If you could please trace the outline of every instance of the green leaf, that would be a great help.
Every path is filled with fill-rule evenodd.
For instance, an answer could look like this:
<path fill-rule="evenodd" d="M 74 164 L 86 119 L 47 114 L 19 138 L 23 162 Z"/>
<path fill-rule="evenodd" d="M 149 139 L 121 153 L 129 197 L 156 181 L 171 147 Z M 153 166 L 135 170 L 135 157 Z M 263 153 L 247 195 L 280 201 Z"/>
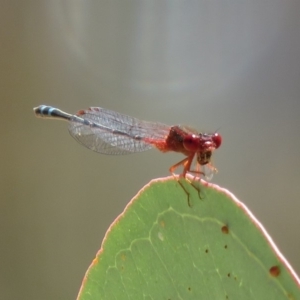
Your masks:
<path fill-rule="evenodd" d="M 257 300 L 300 299 L 300 288 L 299 279 L 277 249 L 263 228 L 246 207 L 227 191 L 215 185 L 202 182 L 200 196 L 196 188 L 184 180 L 180 181 L 189 195 L 190 205 L 189 207 L 187 194 L 177 181 L 170 177 L 153 181 L 143 189 L 128 205 L 124 211 L 111 226 L 107 232 L 100 250 L 87 272 L 78 297 L 79 300 L 98 299 L 131 299 L 135 300 L 142 299 L 203 299 L 207 300 L 224 299 L 253 299 Z"/>

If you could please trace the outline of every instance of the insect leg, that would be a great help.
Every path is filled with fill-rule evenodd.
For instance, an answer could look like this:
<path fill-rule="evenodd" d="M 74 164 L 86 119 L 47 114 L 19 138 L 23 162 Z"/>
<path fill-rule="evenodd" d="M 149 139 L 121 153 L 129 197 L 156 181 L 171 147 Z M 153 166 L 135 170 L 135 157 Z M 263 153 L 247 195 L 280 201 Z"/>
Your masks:
<path fill-rule="evenodd" d="M 181 176 L 182 177 L 184 178 L 191 184 L 190 180 L 186 178 L 186 174 L 189 170 L 194 157 L 195 153 L 190 154 L 190 155 L 174 165 L 170 167 L 169 171 L 174 177 L 187 195 L 187 201 L 189 206 L 191 207 L 190 200 L 190 194 L 183 185 L 180 181 Z M 181 173 L 179 177 L 177 176 L 175 176 L 174 172 L 180 165 L 183 165 L 183 170 L 182 175 Z M 194 186 L 193 183 L 192 186 Z M 196 188 L 195 186 L 194 188 Z"/>

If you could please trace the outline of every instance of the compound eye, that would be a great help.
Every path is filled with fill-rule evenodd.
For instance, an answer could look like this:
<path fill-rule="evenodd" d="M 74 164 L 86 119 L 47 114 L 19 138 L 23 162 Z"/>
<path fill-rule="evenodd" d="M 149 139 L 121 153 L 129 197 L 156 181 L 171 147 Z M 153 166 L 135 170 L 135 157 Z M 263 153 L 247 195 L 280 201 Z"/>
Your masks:
<path fill-rule="evenodd" d="M 218 148 L 219 148 L 222 143 L 222 138 L 220 134 L 216 133 L 215 133 L 212 138 L 213 141 L 215 145 L 216 150 Z"/>
<path fill-rule="evenodd" d="M 196 152 L 198 150 L 200 142 L 199 143 L 199 138 L 195 135 L 190 134 L 186 136 L 185 136 L 183 141 L 183 145 L 185 149 L 192 152 Z"/>

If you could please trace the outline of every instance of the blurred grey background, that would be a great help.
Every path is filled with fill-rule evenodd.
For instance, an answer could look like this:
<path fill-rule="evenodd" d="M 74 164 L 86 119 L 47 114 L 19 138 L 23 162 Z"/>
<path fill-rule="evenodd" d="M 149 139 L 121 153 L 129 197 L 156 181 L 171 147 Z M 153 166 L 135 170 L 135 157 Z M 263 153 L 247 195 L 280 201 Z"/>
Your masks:
<path fill-rule="evenodd" d="M 300 173 L 299 151 L 300 143 L 300 1 L 260 1 L 129 1 L 2 1 L 0 13 L 1 50 L 0 61 L 1 124 L 0 239 L 0 299 L 75 299 L 84 274 L 100 246 L 102 239 L 109 225 L 141 187 L 152 179 L 169 175 L 167 168 L 184 157 L 178 154 L 162 154 L 155 150 L 127 156 L 108 156 L 96 154 L 79 145 L 68 134 L 67 123 L 36 119 L 31 108 L 40 104 L 51 104 L 72 113 L 90 106 L 101 106 L 143 119 L 171 124 L 187 124 L 199 129 L 221 132 L 224 140 L 222 147 L 215 153 L 214 161 L 219 171 L 212 181 L 229 189 L 249 207 L 266 228 L 295 270 L 300 273 L 299 249 Z"/>

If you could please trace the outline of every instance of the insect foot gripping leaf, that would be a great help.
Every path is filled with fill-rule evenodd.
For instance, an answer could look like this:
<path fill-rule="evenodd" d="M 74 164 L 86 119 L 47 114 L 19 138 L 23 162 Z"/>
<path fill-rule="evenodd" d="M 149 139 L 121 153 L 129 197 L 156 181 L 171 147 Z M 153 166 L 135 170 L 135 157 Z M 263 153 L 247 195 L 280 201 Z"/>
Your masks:
<path fill-rule="evenodd" d="M 186 194 L 177 181 L 171 177 L 155 180 L 143 188 L 111 226 L 107 232 L 100 250 L 87 272 L 78 296 L 79 300 L 98 299 L 130 299 L 134 300 L 143 299 L 203 299 L 207 300 L 224 299 L 232 300 L 251 299 L 255 300 L 300 299 L 300 283 L 297 276 L 272 241 L 265 230 L 248 209 L 231 194 L 218 186 L 201 182 L 201 200 L 197 191 L 186 181 L 182 182 L 190 194 L 191 207 L 187 203 Z"/>

